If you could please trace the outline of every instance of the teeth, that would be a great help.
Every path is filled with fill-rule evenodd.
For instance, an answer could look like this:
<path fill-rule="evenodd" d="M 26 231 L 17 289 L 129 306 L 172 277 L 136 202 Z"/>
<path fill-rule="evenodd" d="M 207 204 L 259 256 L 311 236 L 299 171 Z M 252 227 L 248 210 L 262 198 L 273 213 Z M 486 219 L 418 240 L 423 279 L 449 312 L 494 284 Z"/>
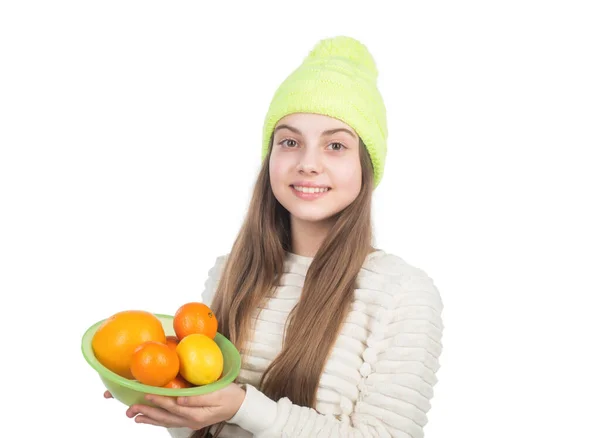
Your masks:
<path fill-rule="evenodd" d="M 328 188 L 320 188 L 308 187 L 294 186 L 294 189 L 301 192 L 306 193 L 321 193 L 325 192 L 329 190 Z"/>

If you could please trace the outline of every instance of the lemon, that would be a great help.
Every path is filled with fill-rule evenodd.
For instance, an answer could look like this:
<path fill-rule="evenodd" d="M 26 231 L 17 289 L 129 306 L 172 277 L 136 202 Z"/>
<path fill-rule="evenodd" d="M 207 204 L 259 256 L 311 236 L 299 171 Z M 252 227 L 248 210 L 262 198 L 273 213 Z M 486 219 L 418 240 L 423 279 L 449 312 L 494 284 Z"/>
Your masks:
<path fill-rule="evenodd" d="M 183 378 L 194 385 L 203 385 L 211 383 L 218 380 L 223 370 L 223 355 L 220 349 L 214 340 L 203 334 L 196 333 L 185 336 L 176 347 L 176 351 L 180 361 L 180 373 Z"/>

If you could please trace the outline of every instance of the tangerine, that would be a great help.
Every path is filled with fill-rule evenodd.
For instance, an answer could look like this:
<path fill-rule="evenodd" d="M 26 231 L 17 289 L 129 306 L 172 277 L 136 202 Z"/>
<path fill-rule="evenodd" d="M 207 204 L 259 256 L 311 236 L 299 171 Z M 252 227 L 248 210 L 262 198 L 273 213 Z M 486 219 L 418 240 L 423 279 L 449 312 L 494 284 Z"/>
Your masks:
<path fill-rule="evenodd" d="M 164 386 L 173 380 L 179 372 L 179 359 L 175 350 L 163 343 L 153 341 L 149 341 L 143 343 L 136 348 L 131 359 L 131 373 L 137 381 L 143 384 L 160 387 Z"/>
<path fill-rule="evenodd" d="M 180 373 L 183 378 L 194 385 L 203 385 L 211 383 L 219 379 L 223 371 L 224 360 L 222 352 L 215 341 L 204 334 L 195 333 L 187 336 L 180 341 L 176 349 L 180 364 Z"/>
<path fill-rule="evenodd" d="M 135 349 L 142 343 L 147 341 L 166 342 L 165 332 L 159 319 L 152 313 L 140 310 L 127 310 L 116 313 L 105 320 L 98 328 L 92 339 L 92 349 L 99 362 L 108 369 L 125 378 L 133 379 L 130 369 L 131 358 Z"/>
<path fill-rule="evenodd" d="M 179 373 L 175 378 L 165 385 L 163 386 L 166 388 L 180 389 L 189 388 L 193 386 L 190 382 L 186 381 Z"/>
<path fill-rule="evenodd" d="M 206 304 L 197 302 L 190 302 L 181 306 L 176 312 L 173 319 L 173 325 L 176 335 L 179 340 L 183 340 L 187 336 L 193 334 L 203 334 L 214 340 L 218 329 L 218 322 L 216 317 L 211 310 Z"/>
<path fill-rule="evenodd" d="M 179 342 L 179 339 L 175 336 L 170 335 L 166 337 L 166 345 L 175 350 Z"/>

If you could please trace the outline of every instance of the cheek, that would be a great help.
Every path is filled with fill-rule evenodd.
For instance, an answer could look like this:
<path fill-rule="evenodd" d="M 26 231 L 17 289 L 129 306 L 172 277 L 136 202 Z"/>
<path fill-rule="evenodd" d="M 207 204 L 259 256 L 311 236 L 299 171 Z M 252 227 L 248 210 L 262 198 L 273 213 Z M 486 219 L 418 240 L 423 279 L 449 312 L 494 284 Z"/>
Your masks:
<path fill-rule="evenodd" d="M 281 204 L 286 194 L 286 190 L 289 179 L 288 175 L 288 171 L 285 163 L 282 159 L 272 158 L 269 164 L 269 173 L 271 188 L 275 196 Z"/>
<path fill-rule="evenodd" d="M 283 183 L 289 180 L 290 176 L 294 171 L 296 164 L 295 157 L 291 154 L 281 154 L 274 151 L 271 155 L 269 164 L 270 168 L 269 169 L 271 176 L 272 181 L 276 180 L 280 183 Z"/>
<path fill-rule="evenodd" d="M 269 167 L 270 181 L 273 186 L 277 186 L 282 182 L 282 178 L 284 173 L 283 168 L 281 161 L 273 157 L 270 160 Z"/>
<path fill-rule="evenodd" d="M 362 174 L 359 161 L 353 161 L 344 163 L 340 166 L 338 166 L 338 170 L 336 173 L 336 181 L 337 185 L 344 188 L 344 191 L 350 194 L 357 195 L 360 191 L 362 183 Z"/>

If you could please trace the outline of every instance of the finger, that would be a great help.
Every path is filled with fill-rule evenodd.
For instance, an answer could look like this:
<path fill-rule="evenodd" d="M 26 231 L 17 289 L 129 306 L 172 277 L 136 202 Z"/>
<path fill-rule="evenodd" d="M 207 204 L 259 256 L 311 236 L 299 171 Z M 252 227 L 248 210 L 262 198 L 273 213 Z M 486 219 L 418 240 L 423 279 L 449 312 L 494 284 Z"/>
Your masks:
<path fill-rule="evenodd" d="M 109 391 L 105 391 L 104 394 L 104 398 L 113 398 L 111 393 Z"/>
<path fill-rule="evenodd" d="M 140 414 L 135 417 L 134 421 L 137 423 L 149 424 L 152 425 L 164 427 L 169 427 L 169 425 L 166 425 L 158 422 L 145 415 Z"/>
<path fill-rule="evenodd" d="M 222 405 L 219 400 L 215 395 L 211 394 L 203 394 L 205 395 L 191 396 L 181 396 L 177 398 L 177 404 L 182 406 L 197 407 L 214 407 Z"/>
<path fill-rule="evenodd" d="M 173 397 L 153 395 L 149 395 L 145 397 L 149 401 L 153 403 L 157 406 L 180 417 L 191 418 L 194 413 L 193 408 L 185 406 L 178 405 L 176 399 Z"/>
<path fill-rule="evenodd" d="M 126 415 L 130 418 L 132 418 L 139 414 L 146 416 L 150 420 L 160 424 L 166 427 L 181 427 L 186 424 L 186 420 L 161 408 L 142 405 L 133 405 L 127 410 Z"/>

